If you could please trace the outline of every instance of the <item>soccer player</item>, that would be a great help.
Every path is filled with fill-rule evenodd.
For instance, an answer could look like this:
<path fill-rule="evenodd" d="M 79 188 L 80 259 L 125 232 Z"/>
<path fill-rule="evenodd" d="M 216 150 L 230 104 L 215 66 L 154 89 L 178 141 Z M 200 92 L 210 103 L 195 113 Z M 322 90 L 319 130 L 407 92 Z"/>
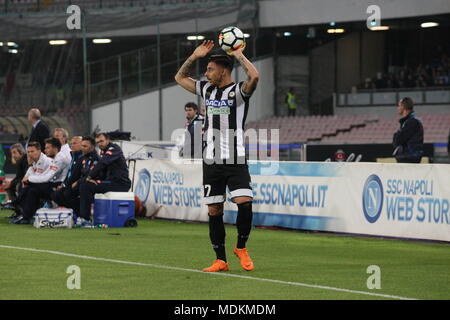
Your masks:
<path fill-rule="evenodd" d="M 248 167 L 246 162 L 244 142 L 244 127 L 249 105 L 249 100 L 257 85 L 259 78 L 259 73 L 251 62 L 244 56 L 242 47 L 229 53 L 211 54 L 209 60 L 205 74 L 208 81 L 196 81 L 190 77 L 190 70 L 195 61 L 208 55 L 215 45 L 213 41 L 207 40 L 197 47 L 192 54 L 181 67 L 175 77 L 178 84 L 187 90 L 202 97 L 206 106 L 206 110 L 203 139 L 206 143 L 203 155 L 203 182 L 205 202 L 208 207 L 210 239 L 217 258 L 210 267 L 202 270 L 208 272 L 229 271 L 225 250 L 225 230 L 223 220 L 223 204 L 225 200 L 226 186 L 230 190 L 232 201 L 238 205 L 238 213 L 236 222 L 238 233 L 237 245 L 234 249 L 235 255 L 239 258 L 241 266 L 248 271 L 253 270 L 254 265 L 246 249 L 246 243 L 250 233 L 252 221 L 252 203 L 253 195 Z M 234 83 L 231 77 L 233 66 L 233 58 L 237 59 L 248 76 L 244 82 Z"/>

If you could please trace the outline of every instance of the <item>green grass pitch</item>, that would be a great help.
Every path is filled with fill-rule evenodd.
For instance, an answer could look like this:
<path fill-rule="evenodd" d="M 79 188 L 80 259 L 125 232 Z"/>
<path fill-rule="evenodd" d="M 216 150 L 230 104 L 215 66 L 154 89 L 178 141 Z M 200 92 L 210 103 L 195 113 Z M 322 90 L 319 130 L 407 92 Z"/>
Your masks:
<path fill-rule="evenodd" d="M 223 299 L 244 300 L 277 299 L 289 300 L 312 299 L 390 299 L 386 297 L 334 290 L 328 287 L 400 297 L 422 299 L 450 299 L 450 248 L 448 244 L 439 243 L 342 236 L 330 234 L 281 231 L 253 228 L 247 248 L 255 264 L 255 270 L 248 272 L 242 270 L 232 252 L 236 239 L 236 230 L 234 226 L 226 226 L 227 236 L 226 243 L 230 271 L 225 276 L 194 271 L 210 265 L 214 258 L 208 235 L 208 225 L 203 223 L 190 223 L 162 220 L 139 220 L 139 228 L 81 229 L 36 229 L 28 225 L 11 225 L 5 217 L 11 212 L 0 211 L 0 299 L 135 299 L 170 300 L 189 299 L 210 300 Z M 67 268 L 72 265 L 79 266 L 81 289 L 68 290 L 67 285 L 68 275 Z M 381 289 L 368 289 L 367 280 L 371 275 L 366 272 L 369 265 L 379 266 Z M 49 250 L 76 255 L 71 256 L 21 250 L 4 246 Z M 141 264 L 129 264 L 112 261 L 87 259 L 80 256 L 117 260 Z M 327 288 L 296 285 L 292 283 L 323 286 Z M 275 282 L 260 279 L 280 280 Z"/>

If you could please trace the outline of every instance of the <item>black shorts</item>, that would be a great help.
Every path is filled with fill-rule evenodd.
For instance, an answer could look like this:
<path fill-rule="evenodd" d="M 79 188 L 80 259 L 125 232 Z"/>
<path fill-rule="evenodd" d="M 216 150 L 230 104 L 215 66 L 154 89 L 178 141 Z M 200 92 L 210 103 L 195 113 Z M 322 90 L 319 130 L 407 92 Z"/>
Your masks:
<path fill-rule="evenodd" d="M 253 198 L 253 194 L 251 186 L 251 180 L 247 164 L 207 164 L 203 163 L 203 181 L 205 204 L 223 203 L 225 201 L 226 189 L 227 185 L 231 194 L 231 198 L 242 196 L 245 196 Z"/>

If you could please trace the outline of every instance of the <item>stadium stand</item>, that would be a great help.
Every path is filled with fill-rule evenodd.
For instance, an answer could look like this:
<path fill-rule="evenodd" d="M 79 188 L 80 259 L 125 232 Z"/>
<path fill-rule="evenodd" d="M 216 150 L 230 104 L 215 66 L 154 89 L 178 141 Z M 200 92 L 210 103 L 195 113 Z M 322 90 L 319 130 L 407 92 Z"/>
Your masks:
<path fill-rule="evenodd" d="M 399 124 L 397 119 L 392 119 L 380 118 L 375 115 L 344 115 L 322 116 L 283 117 L 271 117 L 261 120 L 248 123 L 247 128 L 260 129 L 280 129 L 280 143 L 287 143 L 306 142 L 324 144 L 387 144 L 392 143 L 392 139 L 394 132 L 398 130 Z M 439 143 L 446 142 L 450 125 L 450 113 L 448 114 L 427 114 L 418 117 L 423 121 L 425 130 L 424 143 Z"/>

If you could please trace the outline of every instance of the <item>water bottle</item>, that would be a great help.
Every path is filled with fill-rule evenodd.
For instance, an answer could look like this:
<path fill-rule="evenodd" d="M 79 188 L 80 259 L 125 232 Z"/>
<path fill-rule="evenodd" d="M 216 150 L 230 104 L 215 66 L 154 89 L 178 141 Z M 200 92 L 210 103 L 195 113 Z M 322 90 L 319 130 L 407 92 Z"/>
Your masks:
<path fill-rule="evenodd" d="M 108 225 L 106 224 L 97 224 L 95 227 L 97 228 L 104 229 L 108 228 Z"/>

